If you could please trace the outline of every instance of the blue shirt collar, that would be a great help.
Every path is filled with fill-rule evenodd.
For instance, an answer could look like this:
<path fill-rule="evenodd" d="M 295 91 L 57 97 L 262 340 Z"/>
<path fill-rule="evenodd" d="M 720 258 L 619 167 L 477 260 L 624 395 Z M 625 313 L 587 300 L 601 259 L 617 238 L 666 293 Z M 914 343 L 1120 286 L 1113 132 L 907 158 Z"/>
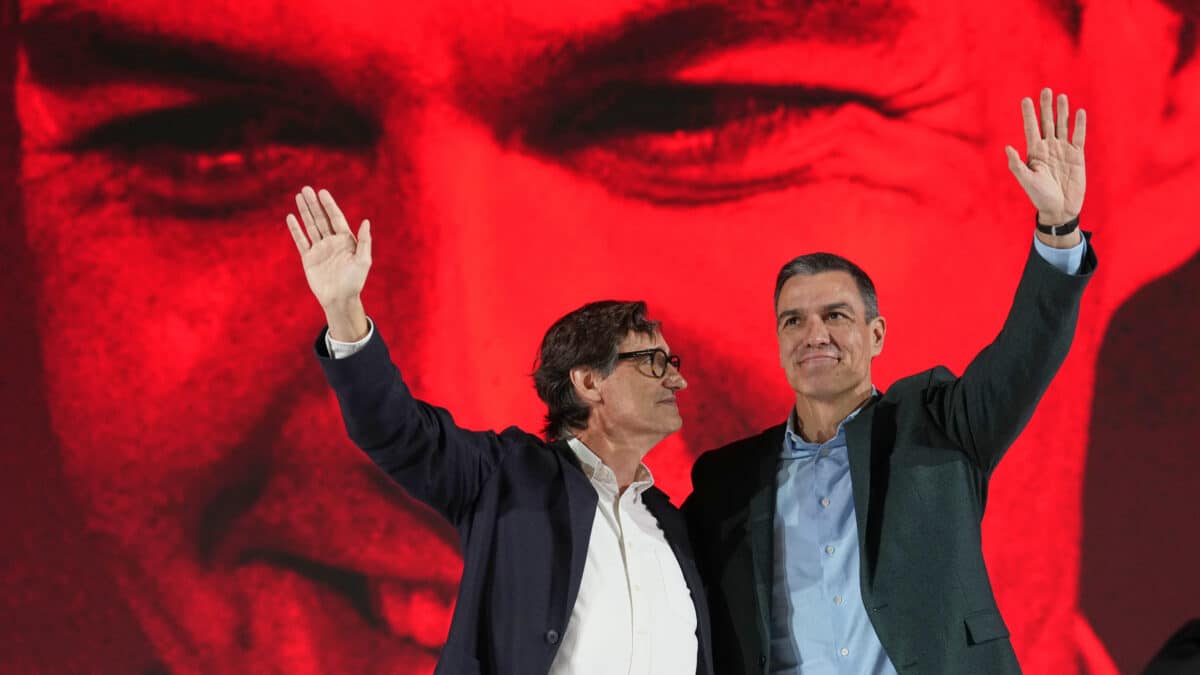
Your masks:
<path fill-rule="evenodd" d="M 785 433 L 784 446 L 783 450 L 785 458 L 805 458 L 817 452 L 823 447 L 845 446 L 845 425 L 856 417 L 879 393 L 877 387 L 872 386 L 872 395 L 861 405 L 845 417 L 839 424 L 835 436 L 824 443 L 809 442 L 797 433 L 795 428 L 799 427 L 796 410 L 794 406 L 789 414 Z"/>

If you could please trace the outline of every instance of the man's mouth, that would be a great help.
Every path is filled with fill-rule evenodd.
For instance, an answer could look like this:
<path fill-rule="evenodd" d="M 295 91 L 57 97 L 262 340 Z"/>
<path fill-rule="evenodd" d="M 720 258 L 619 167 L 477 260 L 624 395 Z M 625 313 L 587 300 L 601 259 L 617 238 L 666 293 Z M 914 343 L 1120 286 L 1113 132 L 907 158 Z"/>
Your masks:
<path fill-rule="evenodd" d="M 315 485 L 304 488 L 286 479 L 271 482 L 255 505 L 233 523 L 212 555 L 212 563 L 236 568 L 260 564 L 284 574 L 293 574 L 308 582 L 331 603 L 344 603 L 347 622 L 356 614 L 368 627 L 378 629 L 436 656 L 445 640 L 462 565 L 454 543 L 443 535 L 444 524 L 430 522 L 436 517 L 404 499 L 380 474 L 369 481 L 358 480 L 357 470 L 378 475 L 371 466 L 344 466 L 348 474 L 346 502 L 320 504 L 341 491 Z M 383 529 L 362 525 L 364 521 L 388 523 Z M 358 517 L 369 513 L 377 517 L 369 519 Z"/>
<path fill-rule="evenodd" d="M 823 365 L 836 362 L 840 360 L 837 355 L 825 353 L 812 353 L 801 356 L 796 363 L 801 366 L 812 365 Z"/>
<path fill-rule="evenodd" d="M 262 564 L 284 573 L 290 572 L 310 582 L 321 592 L 337 596 L 370 627 L 385 631 L 399 639 L 409 641 L 432 654 L 437 654 L 445 640 L 453 605 L 455 585 L 426 579 L 415 580 L 392 576 L 372 576 L 357 569 L 332 566 L 314 559 L 276 550 L 249 549 L 243 552 L 239 565 Z"/>

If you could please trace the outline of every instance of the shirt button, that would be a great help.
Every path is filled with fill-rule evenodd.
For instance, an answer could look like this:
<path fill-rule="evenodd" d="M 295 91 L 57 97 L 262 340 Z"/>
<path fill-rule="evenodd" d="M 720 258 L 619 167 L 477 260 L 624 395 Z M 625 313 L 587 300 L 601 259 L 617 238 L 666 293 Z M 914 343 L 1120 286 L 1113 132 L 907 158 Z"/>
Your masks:
<path fill-rule="evenodd" d="M 828 449 L 822 449 L 819 453 L 820 458 L 821 457 L 828 457 L 830 453 Z"/>
<path fill-rule="evenodd" d="M 835 597 L 834 595 L 833 601 L 835 605 L 841 605 L 843 601 L 842 597 L 840 595 L 836 595 Z"/>
<path fill-rule="evenodd" d="M 821 506 L 825 508 L 829 507 L 831 503 L 830 499 L 826 497 L 825 497 L 820 500 L 820 502 Z"/>
<path fill-rule="evenodd" d="M 556 630 L 551 629 L 546 632 L 544 638 L 547 643 L 553 645 L 558 643 L 560 636 Z"/>
<path fill-rule="evenodd" d="M 827 545 L 824 550 L 827 554 L 831 555 L 834 553 L 835 549 L 832 545 Z"/>
<path fill-rule="evenodd" d="M 848 648 L 843 647 L 840 651 L 840 655 L 844 657 L 848 656 L 849 652 Z"/>
<path fill-rule="evenodd" d="M 640 586 L 639 584 L 635 584 L 633 588 L 634 591 L 636 592 L 640 592 L 641 590 Z"/>

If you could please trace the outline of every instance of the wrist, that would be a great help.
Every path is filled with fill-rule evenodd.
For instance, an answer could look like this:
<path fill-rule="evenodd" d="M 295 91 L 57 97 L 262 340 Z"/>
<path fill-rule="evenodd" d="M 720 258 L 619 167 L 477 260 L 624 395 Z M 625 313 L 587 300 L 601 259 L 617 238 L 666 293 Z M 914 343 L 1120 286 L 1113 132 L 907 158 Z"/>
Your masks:
<path fill-rule="evenodd" d="M 1066 214 L 1049 214 L 1039 211 L 1035 219 L 1035 234 L 1038 240 L 1048 246 L 1058 249 L 1067 249 L 1078 245 L 1082 239 L 1082 235 L 1078 228 L 1079 224 L 1079 216 Z"/>
<path fill-rule="evenodd" d="M 1083 239 L 1081 231 L 1076 229 L 1071 232 L 1066 234 L 1056 236 L 1047 234 L 1040 231 L 1036 232 L 1037 239 L 1044 244 L 1050 247 L 1058 249 L 1068 249 L 1077 246 Z"/>
<path fill-rule="evenodd" d="M 1073 215 L 1063 212 L 1050 213 L 1038 210 L 1036 224 L 1046 226 L 1060 226 L 1073 220 L 1078 218 L 1078 214 Z"/>
<path fill-rule="evenodd" d="M 356 297 L 339 301 L 324 306 L 326 320 L 331 338 L 340 342 L 355 342 L 366 336 L 369 330 L 369 324 L 360 298 Z"/>

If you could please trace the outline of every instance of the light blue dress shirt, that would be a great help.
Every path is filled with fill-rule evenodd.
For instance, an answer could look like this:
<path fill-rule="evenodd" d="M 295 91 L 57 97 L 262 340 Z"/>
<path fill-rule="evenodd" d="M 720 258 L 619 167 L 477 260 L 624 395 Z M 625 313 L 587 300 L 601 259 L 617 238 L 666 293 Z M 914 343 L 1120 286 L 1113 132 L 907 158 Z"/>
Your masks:
<path fill-rule="evenodd" d="M 836 435 L 824 444 L 809 443 L 795 433 L 794 414 L 789 420 L 777 475 L 778 487 L 774 525 L 774 579 L 772 603 L 771 672 L 782 674 L 896 674 L 874 631 L 862 601 L 859 579 L 860 561 L 849 463 L 844 426 L 858 414 L 856 410 L 840 424 Z"/>
<path fill-rule="evenodd" d="M 807 442 L 795 432 L 794 412 L 789 418 L 776 478 L 778 486 L 774 524 L 774 579 L 771 602 L 770 673 L 793 675 L 895 675 L 896 671 L 880 643 L 863 604 L 860 587 L 860 550 L 844 426 L 858 414 L 858 409 L 839 424 L 836 435 L 824 444 Z M 1054 249 L 1034 239 L 1035 248 L 1043 258 L 1065 273 L 1077 273 L 1086 251 L 1086 241 L 1070 249 Z"/>

